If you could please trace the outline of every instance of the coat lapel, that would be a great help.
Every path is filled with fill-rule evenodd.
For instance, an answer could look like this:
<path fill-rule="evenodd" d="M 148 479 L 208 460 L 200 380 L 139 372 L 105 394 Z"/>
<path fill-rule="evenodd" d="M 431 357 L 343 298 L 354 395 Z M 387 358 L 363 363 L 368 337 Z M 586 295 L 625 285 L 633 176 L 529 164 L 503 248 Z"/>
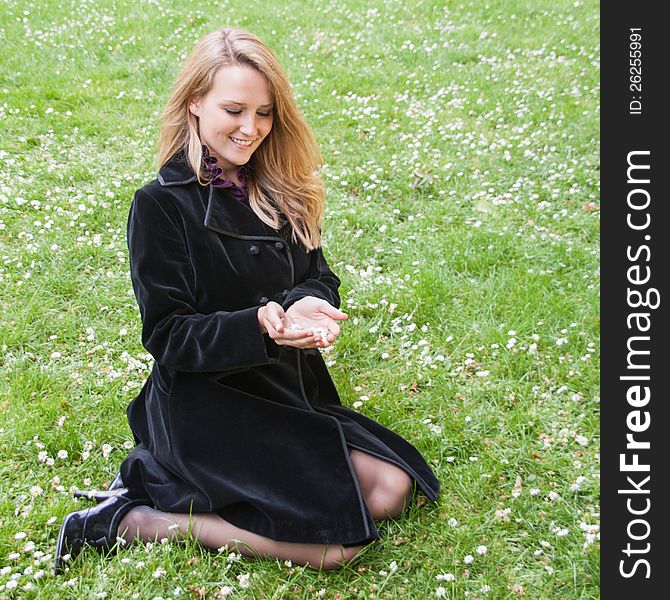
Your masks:
<path fill-rule="evenodd" d="M 243 239 L 256 239 L 279 240 L 283 239 L 278 232 L 263 223 L 249 206 L 237 200 L 223 189 L 208 186 L 208 204 L 204 222 L 206 228 L 222 234 Z"/>
<path fill-rule="evenodd" d="M 204 221 L 204 226 L 209 229 L 225 235 L 242 239 L 254 239 L 283 240 L 281 234 L 261 221 L 249 206 L 237 200 L 223 188 L 214 188 L 210 186 L 201 186 L 187 161 L 185 152 L 182 151 L 171 158 L 159 171 L 158 180 L 162 187 L 194 185 L 198 188 L 198 192 L 207 194 L 207 203 Z"/>

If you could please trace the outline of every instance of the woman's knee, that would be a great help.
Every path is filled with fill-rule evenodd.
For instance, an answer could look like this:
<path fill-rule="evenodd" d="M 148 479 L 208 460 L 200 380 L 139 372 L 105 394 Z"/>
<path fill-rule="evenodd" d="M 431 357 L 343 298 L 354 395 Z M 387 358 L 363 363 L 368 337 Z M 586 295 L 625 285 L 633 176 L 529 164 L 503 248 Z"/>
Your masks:
<path fill-rule="evenodd" d="M 379 475 L 374 489 L 366 501 L 373 518 L 380 519 L 399 516 L 407 505 L 411 496 L 413 489 L 413 483 L 411 477 L 402 470 L 398 468 L 386 469 Z"/>
<path fill-rule="evenodd" d="M 384 491 L 391 494 L 395 494 L 400 497 L 405 498 L 412 491 L 413 481 L 411 477 L 403 470 L 399 468 L 394 468 L 385 471 L 381 477 L 380 486 Z"/>

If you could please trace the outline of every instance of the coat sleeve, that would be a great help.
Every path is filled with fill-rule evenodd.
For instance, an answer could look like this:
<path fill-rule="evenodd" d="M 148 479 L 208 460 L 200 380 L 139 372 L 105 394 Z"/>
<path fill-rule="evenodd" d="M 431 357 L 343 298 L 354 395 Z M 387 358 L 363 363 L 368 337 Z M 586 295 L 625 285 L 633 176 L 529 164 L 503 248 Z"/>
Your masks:
<path fill-rule="evenodd" d="M 218 311 L 208 314 L 198 313 L 194 290 L 194 277 L 183 229 L 178 217 L 168 215 L 165 203 L 161 203 L 144 190 L 138 190 L 132 202 L 128 222 L 128 241 L 131 277 L 142 320 L 142 341 L 145 347 L 160 364 L 174 370 L 192 372 L 221 372 L 237 370 L 278 361 L 280 349 L 261 329 L 257 319 L 258 306 L 234 311 Z"/>
<path fill-rule="evenodd" d="M 309 272 L 306 279 L 292 288 L 287 296 L 282 303 L 282 307 L 286 310 L 293 304 L 302 298 L 309 296 L 313 296 L 325 300 L 338 309 L 340 305 L 340 297 L 338 291 L 341 281 L 331 270 L 323 254 L 322 248 L 320 247 L 311 251 Z"/>

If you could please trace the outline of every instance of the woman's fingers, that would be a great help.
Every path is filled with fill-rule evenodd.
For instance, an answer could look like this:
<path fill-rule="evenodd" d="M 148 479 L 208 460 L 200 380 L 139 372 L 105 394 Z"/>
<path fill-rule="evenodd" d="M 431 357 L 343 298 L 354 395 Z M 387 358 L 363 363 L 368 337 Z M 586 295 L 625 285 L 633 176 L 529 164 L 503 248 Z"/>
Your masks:
<path fill-rule="evenodd" d="M 348 315 L 342 311 L 335 307 L 325 300 L 311 296 L 308 296 L 296 302 L 286 311 L 290 315 L 294 313 L 304 318 L 312 320 L 317 320 L 323 317 L 324 315 L 335 320 L 344 320 L 348 319 Z"/>
<path fill-rule="evenodd" d="M 273 301 L 269 302 L 259 310 L 259 320 L 269 336 L 279 345 L 288 345 L 300 348 L 327 348 L 334 343 L 341 331 L 337 321 L 347 319 L 349 315 L 334 307 L 324 300 L 310 297 L 301 305 L 299 301 L 285 312 L 281 305 Z M 308 310 L 301 312 L 309 306 Z"/>
<path fill-rule="evenodd" d="M 340 332 L 340 328 L 337 322 L 333 320 L 334 321 L 329 321 L 327 327 L 329 335 L 330 334 L 334 337 L 338 336 Z"/>
<path fill-rule="evenodd" d="M 318 347 L 328 347 L 335 341 L 340 332 L 340 327 L 334 320 L 327 318 L 322 318 L 317 321 L 310 322 L 308 329 L 314 332 L 316 345 Z"/>
<path fill-rule="evenodd" d="M 335 320 L 344 320 L 348 319 L 348 315 L 342 311 L 336 308 L 324 300 L 323 303 L 319 308 L 320 312 Z"/>
<path fill-rule="evenodd" d="M 294 330 L 287 328 L 283 328 L 283 330 L 279 331 L 270 323 L 267 324 L 268 335 L 279 345 L 290 345 L 307 344 L 311 343 L 314 337 L 314 333 L 310 330 Z"/>
<path fill-rule="evenodd" d="M 307 297 L 295 303 L 285 313 L 279 304 L 271 302 L 266 305 L 265 318 L 264 322 L 270 336 L 278 344 L 289 345 L 301 348 L 326 348 L 332 345 L 340 333 L 340 325 L 336 322 L 348 319 L 348 315 L 333 306 L 324 300 L 312 297 Z"/>
<path fill-rule="evenodd" d="M 266 306 L 264 315 L 266 322 L 270 324 L 275 331 L 280 333 L 283 332 L 284 328 L 285 311 L 278 303 L 271 301 Z"/>

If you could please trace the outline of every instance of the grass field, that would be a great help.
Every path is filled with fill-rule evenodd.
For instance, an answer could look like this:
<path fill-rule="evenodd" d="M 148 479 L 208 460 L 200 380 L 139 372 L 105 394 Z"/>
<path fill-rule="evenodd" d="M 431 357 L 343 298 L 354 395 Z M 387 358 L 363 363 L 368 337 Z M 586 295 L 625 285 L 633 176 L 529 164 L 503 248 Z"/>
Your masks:
<path fill-rule="evenodd" d="M 257 2 L 251 1 L 6 0 L 0 4 L 0 402 L 0 598 L 223 598 L 390 598 L 599 598 L 599 5 L 594 0 L 543 2 L 538 0 Z M 418 502 L 397 520 L 380 524 L 383 540 L 368 547 L 349 567 L 330 573 L 203 551 L 197 545 L 137 544 L 108 559 L 87 550 L 58 579 L 50 575 L 54 542 L 63 516 L 78 507 L 71 490 L 106 485 L 133 444 L 124 409 L 147 377 L 152 358 L 140 344 L 140 322 L 128 272 L 125 226 L 132 192 L 156 175 L 154 153 L 159 115 L 182 59 L 201 35 L 225 24 L 251 30 L 272 46 L 293 82 L 295 95 L 323 150 L 328 197 L 324 252 L 342 280 L 343 307 L 351 317 L 327 359 L 343 400 L 412 441 L 433 465 L 443 488 L 437 504 Z"/>

